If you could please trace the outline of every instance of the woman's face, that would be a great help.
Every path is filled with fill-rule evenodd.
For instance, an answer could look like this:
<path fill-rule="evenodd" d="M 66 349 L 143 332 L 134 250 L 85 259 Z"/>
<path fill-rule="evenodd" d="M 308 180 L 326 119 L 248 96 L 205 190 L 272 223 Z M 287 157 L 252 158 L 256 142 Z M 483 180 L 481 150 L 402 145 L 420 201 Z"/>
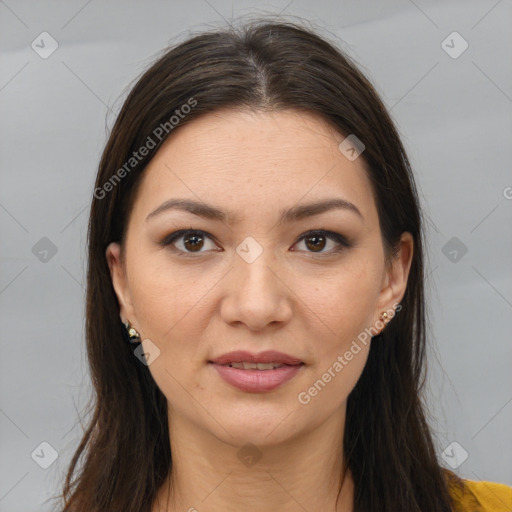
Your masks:
<path fill-rule="evenodd" d="M 380 330 L 379 317 L 383 311 L 391 312 L 404 294 L 412 250 L 410 235 L 404 234 L 401 252 L 391 266 L 386 266 L 377 210 L 361 156 L 352 161 L 337 147 L 345 139 L 314 115 L 289 110 L 271 113 L 223 110 L 197 119 L 179 128 L 163 145 L 145 170 L 131 212 L 123 254 L 115 243 L 108 246 L 107 255 L 122 317 L 138 330 L 150 355 L 149 371 L 169 402 L 169 420 L 205 432 L 239 447 L 248 441 L 261 446 L 295 438 L 329 422 L 343 422 L 346 399 L 362 372 L 368 355 L 370 336 Z M 244 369 L 241 359 L 284 365 L 274 369 Z M 229 355 L 217 365 L 211 361 L 235 351 L 247 351 L 250 355 Z M 337 208 L 320 206 L 338 200 Z M 265 359 L 261 352 L 279 351 Z M 296 361 L 281 359 L 283 353 Z"/>

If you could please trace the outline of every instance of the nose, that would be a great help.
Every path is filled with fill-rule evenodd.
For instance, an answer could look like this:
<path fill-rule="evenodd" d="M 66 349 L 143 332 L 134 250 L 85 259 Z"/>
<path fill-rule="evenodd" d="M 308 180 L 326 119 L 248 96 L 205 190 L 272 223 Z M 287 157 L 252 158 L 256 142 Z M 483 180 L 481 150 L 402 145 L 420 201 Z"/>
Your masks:
<path fill-rule="evenodd" d="M 276 258 L 271 254 L 271 250 L 267 249 L 254 261 L 248 262 L 236 254 L 234 260 L 233 267 L 224 281 L 225 289 L 225 295 L 221 307 L 221 316 L 225 322 L 233 325 L 242 324 L 252 331 L 259 331 L 270 325 L 275 327 L 287 323 L 292 315 L 293 292 L 286 282 L 284 273 Z"/>

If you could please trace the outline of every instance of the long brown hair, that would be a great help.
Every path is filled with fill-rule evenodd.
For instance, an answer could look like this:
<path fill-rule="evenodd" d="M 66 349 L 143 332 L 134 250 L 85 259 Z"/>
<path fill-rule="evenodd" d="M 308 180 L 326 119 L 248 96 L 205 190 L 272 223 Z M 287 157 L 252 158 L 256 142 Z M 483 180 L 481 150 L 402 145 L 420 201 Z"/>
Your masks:
<path fill-rule="evenodd" d="M 94 392 L 91 404 L 91 416 L 82 439 L 72 459 L 63 488 L 64 512 L 149 512 L 158 489 L 172 469 L 166 399 L 153 380 L 147 367 L 138 361 L 125 339 L 104 250 L 111 241 L 123 242 L 134 197 L 143 170 L 167 137 L 193 119 L 221 108 L 246 108 L 260 111 L 294 109 L 319 115 L 343 135 L 355 134 L 365 145 L 363 157 L 372 185 L 387 255 L 391 258 L 403 231 L 414 236 L 414 254 L 402 308 L 383 333 L 373 340 L 365 369 L 348 399 L 343 455 L 355 482 L 355 512 L 448 512 L 452 508 L 443 468 L 439 466 L 421 398 L 424 375 L 426 317 L 424 293 L 423 228 L 417 193 L 410 165 L 396 128 L 375 90 L 347 55 L 313 30 L 291 22 L 260 19 L 243 25 L 203 32 L 163 52 L 138 81 L 126 99 L 112 129 L 99 166 L 89 219 L 86 330 L 87 352 Z"/>

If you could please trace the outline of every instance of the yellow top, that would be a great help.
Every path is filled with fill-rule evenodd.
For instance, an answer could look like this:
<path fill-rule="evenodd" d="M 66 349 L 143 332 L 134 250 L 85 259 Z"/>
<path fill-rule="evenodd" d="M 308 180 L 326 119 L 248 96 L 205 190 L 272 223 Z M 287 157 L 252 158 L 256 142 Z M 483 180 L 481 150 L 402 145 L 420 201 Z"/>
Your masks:
<path fill-rule="evenodd" d="M 454 498 L 455 504 L 454 512 L 512 512 L 512 488 L 504 484 L 482 481 L 462 480 L 464 488 L 459 487 L 455 482 L 449 482 L 450 495 Z"/>

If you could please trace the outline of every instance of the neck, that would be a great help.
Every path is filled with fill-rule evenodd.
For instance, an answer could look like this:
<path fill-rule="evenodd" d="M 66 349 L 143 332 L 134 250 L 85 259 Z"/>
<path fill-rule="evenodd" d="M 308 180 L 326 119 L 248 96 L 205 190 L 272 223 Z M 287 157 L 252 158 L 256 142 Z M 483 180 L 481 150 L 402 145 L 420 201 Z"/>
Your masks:
<path fill-rule="evenodd" d="M 236 444 L 223 441 L 179 418 L 169 421 L 173 464 L 171 473 L 159 491 L 153 512 L 198 511 L 220 511 L 243 510 L 247 512 L 266 510 L 277 510 L 281 512 L 314 511 L 353 512 L 353 482 L 349 472 L 342 474 L 344 417 L 337 411 L 330 419 L 312 431 L 282 442 L 255 446 L 247 443 Z"/>

